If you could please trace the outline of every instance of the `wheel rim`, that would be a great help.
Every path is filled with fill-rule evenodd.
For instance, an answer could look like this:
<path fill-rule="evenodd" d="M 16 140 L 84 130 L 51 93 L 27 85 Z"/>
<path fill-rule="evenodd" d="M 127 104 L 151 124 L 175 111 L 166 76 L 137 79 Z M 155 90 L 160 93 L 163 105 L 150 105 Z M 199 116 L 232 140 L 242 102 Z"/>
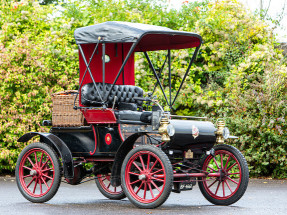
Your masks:
<path fill-rule="evenodd" d="M 23 157 L 20 163 L 19 170 L 19 180 L 24 191 L 29 195 L 36 198 L 42 197 L 50 191 L 54 182 L 55 175 L 54 168 L 54 164 L 49 154 L 45 151 L 39 148 L 35 148 L 28 151 Z"/>
<path fill-rule="evenodd" d="M 164 190 L 166 183 L 166 174 L 164 166 L 162 162 L 159 157 L 155 154 L 149 151 L 140 151 L 133 155 L 128 162 L 125 173 L 126 186 L 129 192 L 133 198 L 142 203 L 151 203 L 155 201 L 160 197 Z"/>
<path fill-rule="evenodd" d="M 203 165 L 203 170 L 212 173 L 220 173 L 220 177 L 207 177 L 203 178 L 203 184 L 205 189 L 209 195 L 216 199 L 220 200 L 224 200 L 229 198 L 235 194 L 239 188 L 241 183 L 242 173 L 240 164 L 236 157 L 231 152 L 224 150 L 219 150 L 215 152 L 215 157 L 208 156 Z"/>
<path fill-rule="evenodd" d="M 106 175 L 100 174 L 98 175 L 97 175 L 99 183 L 101 186 L 105 191 L 106 192 L 113 195 L 117 195 L 123 193 L 122 187 L 121 185 L 116 187 L 112 186 L 110 180 L 110 174 L 104 174 Z"/>

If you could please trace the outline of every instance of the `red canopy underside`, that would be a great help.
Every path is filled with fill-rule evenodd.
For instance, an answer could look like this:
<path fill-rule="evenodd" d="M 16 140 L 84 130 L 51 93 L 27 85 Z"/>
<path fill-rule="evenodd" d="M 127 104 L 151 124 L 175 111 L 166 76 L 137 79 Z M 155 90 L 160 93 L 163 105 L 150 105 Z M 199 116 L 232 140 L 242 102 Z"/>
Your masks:
<path fill-rule="evenodd" d="M 138 44 L 135 50 L 137 52 L 149 51 L 175 49 L 185 49 L 189 48 L 198 47 L 199 46 L 201 42 L 199 38 L 185 35 L 181 35 L 161 34 L 148 34 L 144 36 L 143 37 Z"/>

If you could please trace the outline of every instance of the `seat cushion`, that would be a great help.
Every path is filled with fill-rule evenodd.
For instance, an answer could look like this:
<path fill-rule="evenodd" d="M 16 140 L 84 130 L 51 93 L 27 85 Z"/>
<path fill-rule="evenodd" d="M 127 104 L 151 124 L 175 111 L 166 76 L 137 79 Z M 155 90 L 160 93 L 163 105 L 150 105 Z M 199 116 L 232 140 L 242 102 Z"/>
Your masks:
<path fill-rule="evenodd" d="M 137 111 L 137 105 L 133 103 L 119 102 L 118 105 L 117 109 L 120 110 L 126 110 Z"/>
<path fill-rule="evenodd" d="M 123 111 L 119 111 L 115 112 L 118 119 L 121 120 L 139 121 L 140 121 L 141 116 L 142 112 L 127 110 L 121 110 Z"/>
<path fill-rule="evenodd" d="M 133 122 L 139 121 L 137 122 L 151 123 L 151 118 L 152 112 L 150 111 L 141 112 L 137 111 L 125 110 L 121 110 L 123 111 L 115 111 L 115 114 L 118 120 L 131 121 L 135 121 Z"/>
<path fill-rule="evenodd" d="M 147 123 L 151 123 L 152 112 L 150 111 L 145 111 L 144 113 L 143 111 L 140 117 L 140 121 L 143 122 Z"/>
<path fill-rule="evenodd" d="M 132 98 L 135 97 L 143 97 L 143 91 L 140 87 L 129 85 L 114 85 L 114 86 L 107 100 L 107 103 L 108 107 L 112 107 L 112 105 L 114 101 L 115 96 L 117 96 L 117 99 L 115 104 L 116 108 L 120 102 L 129 103 L 133 103 L 137 105 L 137 107 L 141 107 L 142 105 L 142 101 L 136 100 Z M 112 86 L 112 84 L 107 84 L 107 82 L 104 86 L 103 83 L 96 83 L 99 93 L 97 91 L 93 83 L 89 83 L 82 86 L 81 91 L 81 104 L 85 106 L 100 106 L 102 105 L 101 100 L 99 94 L 100 93 L 102 98 L 107 95 Z M 104 94 L 105 91 L 105 96 Z"/>

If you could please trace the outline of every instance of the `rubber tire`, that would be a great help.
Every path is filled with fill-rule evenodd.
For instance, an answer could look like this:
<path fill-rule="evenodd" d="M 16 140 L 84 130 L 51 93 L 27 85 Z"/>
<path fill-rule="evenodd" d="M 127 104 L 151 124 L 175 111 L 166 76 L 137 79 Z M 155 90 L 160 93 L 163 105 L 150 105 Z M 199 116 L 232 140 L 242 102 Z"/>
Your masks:
<path fill-rule="evenodd" d="M 125 193 L 125 194 L 132 203 L 139 208 L 146 209 L 151 209 L 156 208 L 163 204 L 166 201 L 170 194 L 172 190 L 173 180 L 173 171 L 171 163 L 167 155 L 160 149 L 154 146 L 150 145 L 142 145 L 144 146 L 139 146 L 131 150 L 126 156 L 122 165 L 121 172 L 121 176 L 122 186 Z M 141 151 L 148 151 L 152 152 L 157 155 L 162 162 L 164 166 L 166 174 L 166 184 L 164 189 L 161 195 L 158 199 L 151 203 L 142 203 L 133 198 L 131 194 L 129 192 L 126 186 L 125 173 L 126 167 L 130 158 L 136 153 Z"/>
<path fill-rule="evenodd" d="M 100 192 L 107 198 L 113 200 L 120 200 L 125 198 L 126 196 L 124 192 L 124 190 L 122 193 L 118 194 L 111 194 L 109 193 L 105 190 L 103 188 L 100 183 L 98 179 L 95 179 L 96 184 Z"/>
<path fill-rule="evenodd" d="M 36 203 L 43 203 L 49 201 L 57 192 L 61 182 L 61 167 L 59 159 L 56 152 L 55 152 L 53 148 L 46 144 L 45 143 L 37 142 L 38 143 L 34 143 L 30 144 L 23 149 L 18 158 L 15 172 L 17 185 L 19 190 L 24 197 L 31 202 Z M 19 178 L 19 167 L 23 156 L 30 150 L 34 148 L 39 148 L 45 151 L 51 157 L 52 161 L 54 164 L 54 168 L 55 176 L 53 184 L 49 192 L 45 195 L 41 197 L 36 198 L 31 196 L 27 193 L 26 193 L 21 184 Z"/>
<path fill-rule="evenodd" d="M 201 181 L 198 182 L 201 192 L 206 199 L 210 202 L 216 205 L 229 205 L 233 204 L 239 200 L 244 194 L 247 188 L 249 180 L 249 174 L 248 165 L 245 158 L 244 157 L 240 151 L 236 148 L 232 146 L 226 144 L 222 144 L 220 145 L 216 145 L 214 148 L 215 151 L 220 150 L 224 150 L 228 151 L 234 155 L 238 161 L 241 167 L 242 174 L 241 183 L 236 193 L 229 198 L 224 200 L 220 200 L 216 199 L 209 195 L 205 188 L 204 187 L 203 182 Z M 203 166 L 204 162 L 209 155 L 205 155 L 201 161 L 201 167 Z M 202 178 L 199 178 L 199 180 L 202 180 Z"/>

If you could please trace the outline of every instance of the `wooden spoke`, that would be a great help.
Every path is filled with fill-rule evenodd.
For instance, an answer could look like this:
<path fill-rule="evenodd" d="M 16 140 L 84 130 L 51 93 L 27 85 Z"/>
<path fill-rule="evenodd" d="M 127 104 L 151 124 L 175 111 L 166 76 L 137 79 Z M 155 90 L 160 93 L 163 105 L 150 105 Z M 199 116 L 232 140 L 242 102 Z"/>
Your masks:
<path fill-rule="evenodd" d="M 163 171 L 163 169 L 161 169 L 156 171 L 152 173 L 150 174 L 153 175 L 159 172 Z"/>
<path fill-rule="evenodd" d="M 156 184 L 151 180 L 151 185 L 152 183 L 154 187 L 160 192 L 160 190 Z"/>
<path fill-rule="evenodd" d="M 36 152 L 34 152 L 35 159 L 35 163 L 38 167 L 38 163 L 37 156 Z"/>
<path fill-rule="evenodd" d="M 48 158 L 42 166 L 43 167 L 46 165 L 49 160 Z"/>
<path fill-rule="evenodd" d="M 213 159 L 219 171 L 219 169 L 220 169 L 218 164 L 214 156 Z"/>
<path fill-rule="evenodd" d="M 235 172 L 237 173 L 228 173 L 228 175 L 236 175 L 241 173 L 239 172 Z"/>
<path fill-rule="evenodd" d="M 28 189 L 29 187 L 32 183 L 34 181 L 34 177 L 27 186 Z"/>
<path fill-rule="evenodd" d="M 207 187 L 209 188 L 215 184 L 218 180 L 214 180 L 214 182 Z"/>
<path fill-rule="evenodd" d="M 134 175 L 139 176 L 140 174 L 132 172 L 130 172 L 128 173 Z"/>
<path fill-rule="evenodd" d="M 139 179 L 135 181 L 131 183 L 129 184 L 131 185 L 137 183 L 141 181 L 140 179 Z"/>
<path fill-rule="evenodd" d="M 22 167 L 31 171 L 33 169 L 28 167 L 26 167 L 28 166 L 24 166 Z"/>
<path fill-rule="evenodd" d="M 144 194 L 143 198 L 146 199 L 146 195 L 147 187 L 146 183 L 144 183 Z"/>
<path fill-rule="evenodd" d="M 30 158 L 31 157 L 27 157 L 27 158 L 33 167 L 34 167 L 34 165 Z"/>
<path fill-rule="evenodd" d="M 224 169 L 226 169 L 228 165 L 229 159 L 230 161 L 231 156 L 229 154 L 229 156 L 224 167 Z"/>
<path fill-rule="evenodd" d="M 158 160 L 156 160 L 150 170 L 150 173 L 152 171 L 156 164 L 157 164 Z"/>
<path fill-rule="evenodd" d="M 212 171 L 217 172 L 217 171 L 209 166 L 206 167 L 212 170 Z"/>
<path fill-rule="evenodd" d="M 153 177 L 151 177 L 151 179 L 156 180 L 162 182 L 164 182 L 164 180 Z"/>
<path fill-rule="evenodd" d="M 35 180 L 35 184 L 34 187 L 33 192 L 34 194 L 37 186 L 37 180 Z"/>
<path fill-rule="evenodd" d="M 140 168 L 134 161 L 133 164 L 140 172 L 142 172 L 142 168 L 141 170 Z"/>
<path fill-rule="evenodd" d="M 49 189 L 49 187 L 45 180 L 42 178 L 42 177 L 41 175 L 41 179 L 48 189 Z"/>
<path fill-rule="evenodd" d="M 148 183 L 149 189 L 151 193 L 152 198 L 154 198 L 154 195 L 151 187 L 151 183 Z"/>
<path fill-rule="evenodd" d="M 141 155 L 139 156 L 142 166 L 143 170 L 146 170 L 142 156 Z"/>
<path fill-rule="evenodd" d="M 42 174 L 43 176 L 50 179 L 51 180 L 53 180 L 53 178 L 51 178 L 51 177 L 44 174 Z"/>
<path fill-rule="evenodd" d="M 236 184 L 240 184 L 239 183 L 229 177 L 227 179 L 231 181 Z"/>
<path fill-rule="evenodd" d="M 42 161 L 44 153 L 42 152 L 39 163 L 39 164 L 42 168 L 42 164 L 41 166 L 42 162 Z"/>
<path fill-rule="evenodd" d="M 40 194 L 44 193 L 42 191 L 42 186 L 41 179 L 39 179 L 40 190 Z"/>
<path fill-rule="evenodd" d="M 27 176 L 23 176 L 23 178 L 32 177 L 34 176 L 31 175 L 25 175 Z"/>
<path fill-rule="evenodd" d="M 149 170 L 150 160 L 150 154 L 148 154 L 147 162 L 147 166 L 146 169 Z"/>
<path fill-rule="evenodd" d="M 232 169 L 236 164 L 237 166 L 237 162 L 236 162 L 230 166 L 226 171 L 229 172 L 231 168 Z"/>
<path fill-rule="evenodd" d="M 139 186 L 137 191 L 134 193 L 137 194 L 139 192 L 143 184 L 143 181 L 140 186 Z"/>
<path fill-rule="evenodd" d="M 231 193 L 232 193 L 232 190 L 227 180 L 225 182 Z"/>
<path fill-rule="evenodd" d="M 221 182 L 219 180 L 215 194 L 216 196 L 217 193 Z"/>
<path fill-rule="evenodd" d="M 225 191 L 224 184 L 224 180 L 222 183 L 223 196 L 224 198 L 225 196 Z"/>

